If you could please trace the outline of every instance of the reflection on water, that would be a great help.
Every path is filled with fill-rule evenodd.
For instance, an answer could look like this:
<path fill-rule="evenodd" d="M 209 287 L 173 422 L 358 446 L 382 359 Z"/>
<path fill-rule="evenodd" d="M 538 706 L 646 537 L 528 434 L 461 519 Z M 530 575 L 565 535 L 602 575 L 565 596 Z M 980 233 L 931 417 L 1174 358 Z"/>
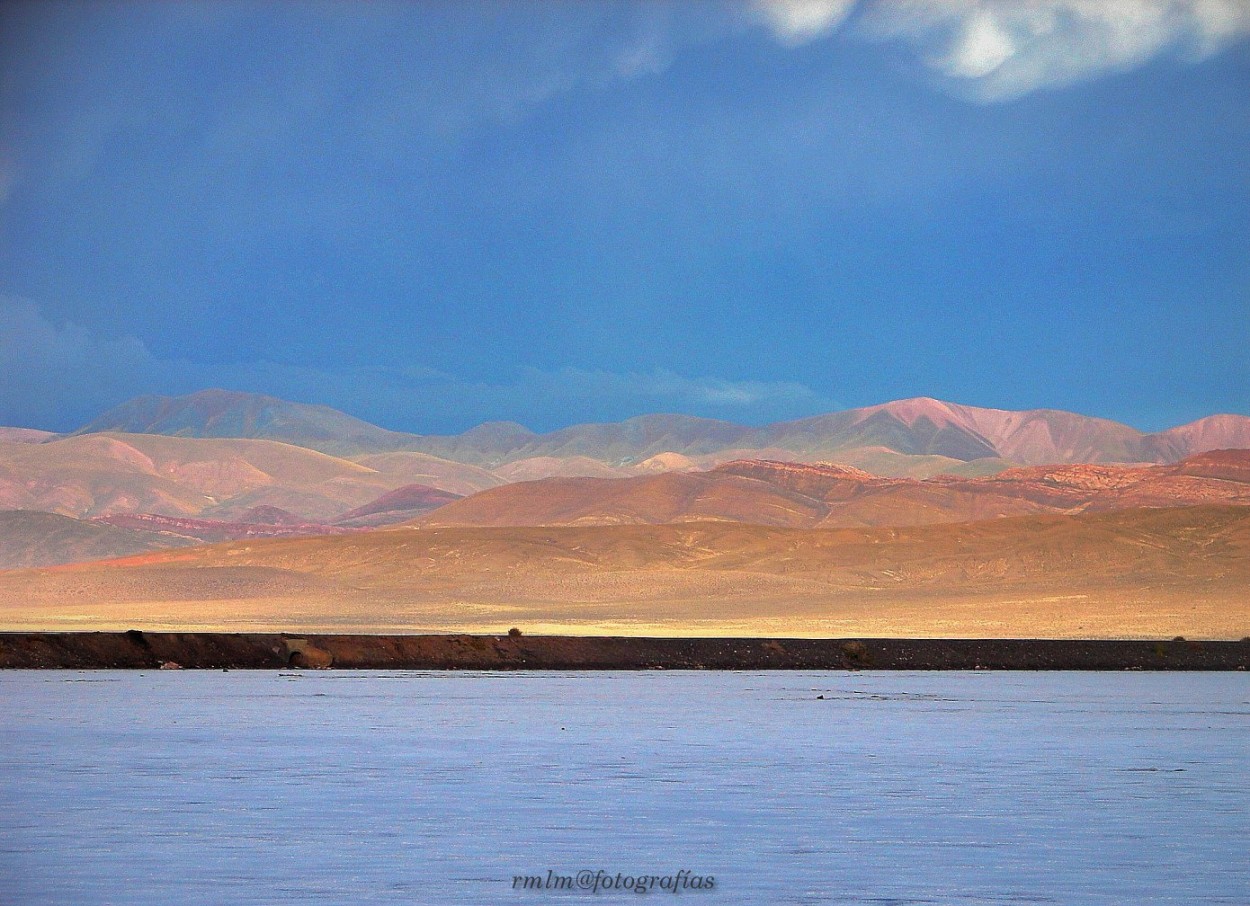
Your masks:
<path fill-rule="evenodd" d="M 473 904 L 669 902 L 673 894 L 513 890 L 513 876 L 596 872 L 665 876 L 684 871 L 717 879 L 714 891 L 683 891 L 686 903 L 1077 904 L 1250 903 L 1250 685 L 1245 674 L 845 673 L 681 673 L 173 672 L 7 672 L 0 680 L 0 904 L 326 903 Z"/>

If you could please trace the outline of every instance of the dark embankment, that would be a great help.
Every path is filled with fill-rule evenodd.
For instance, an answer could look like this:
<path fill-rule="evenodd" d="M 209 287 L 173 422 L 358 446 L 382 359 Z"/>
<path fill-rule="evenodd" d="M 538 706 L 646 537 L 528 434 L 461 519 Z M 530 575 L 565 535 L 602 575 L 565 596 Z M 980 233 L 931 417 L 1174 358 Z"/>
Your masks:
<path fill-rule="evenodd" d="M 555 669 L 995 669 L 1018 670 L 1244 670 L 1250 667 L 1250 642 L 1008 639 L 805 639 L 432 635 L 311 635 L 200 633 L 147 633 L 132 631 L 121 633 L 0 633 L 0 668 L 96 668 L 155 669 L 160 667 L 273 669 L 291 667 L 378 669 Z"/>

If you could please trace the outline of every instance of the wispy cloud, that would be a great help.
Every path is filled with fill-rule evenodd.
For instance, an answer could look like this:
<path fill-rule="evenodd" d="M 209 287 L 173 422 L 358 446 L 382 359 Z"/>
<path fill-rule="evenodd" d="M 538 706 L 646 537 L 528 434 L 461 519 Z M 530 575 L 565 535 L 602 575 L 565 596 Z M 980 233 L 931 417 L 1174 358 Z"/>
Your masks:
<path fill-rule="evenodd" d="M 753 7 L 780 42 L 788 44 L 801 44 L 829 33 L 835 29 L 850 15 L 858 0 L 756 0 Z"/>
<path fill-rule="evenodd" d="M 29 301 L 0 297 L 0 419 L 5 425 L 69 427 L 64 421 L 68 412 L 71 419 L 89 417 L 93 411 L 140 392 L 159 366 L 143 343 L 134 337 L 102 338 L 73 323 L 59 324 L 50 321 Z"/>
<path fill-rule="evenodd" d="M 779 41 L 794 45 L 830 34 L 851 17 L 847 30 L 852 37 L 875 41 L 898 41 L 912 48 L 922 63 L 938 75 L 942 85 L 960 95 L 982 102 L 1004 101 L 1039 89 L 1067 85 L 1107 73 L 1132 69 L 1166 54 L 1185 61 L 1202 60 L 1250 34 L 1250 3 L 1245 0 L 863 0 L 857 3 L 835 0 L 761 0 L 757 7 Z"/>
<path fill-rule="evenodd" d="M 822 402 L 816 393 L 804 385 L 793 382 L 734 381 L 713 377 L 687 377 L 663 368 L 647 372 L 625 373 L 569 368 L 551 372 L 526 369 L 521 385 L 559 391 L 567 397 L 593 400 L 602 397 L 636 400 L 648 406 L 738 408 L 748 409 L 774 405 L 789 407 L 795 405 L 810 405 Z"/>
<path fill-rule="evenodd" d="M 313 191 L 300 196 L 321 203 L 317 222 L 355 228 L 379 206 L 369 190 L 320 176 L 327 143 L 350 141 L 354 155 L 383 171 L 398 161 L 438 161 L 481 126 L 515 123 L 579 91 L 601 91 L 664 73 L 680 57 L 754 29 L 791 48 L 838 33 L 855 40 L 900 44 L 934 75 L 942 89 L 986 103 L 1138 66 L 1161 56 L 1200 61 L 1250 34 L 1250 0 L 743 0 L 738 4 L 462 4 L 454 16 L 414 15 L 413 4 L 377 2 L 345 16 L 339 4 L 152 4 L 142 10 L 88 3 L 61 16 L 95 39 L 79 48 L 82 64 L 49 58 L 63 37 L 47 4 L 0 6 L 0 83 L 0 206 L 26 191 L 35 207 L 88 181 L 109 147 L 137 140 L 175 149 L 158 162 L 173 190 L 201 200 L 196 217 L 230 221 L 243 209 L 257 222 L 269 222 L 288 200 L 279 188 L 284 179 L 317 177 Z M 238 77 L 222 80 L 220 104 L 184 103 L 145 67 L 117 68 L 111 58 L 146 60 L 190 41 L 209 59 L 231 60 L 240 66 Z M 256 189 L 241 198 L 222 191 L 222 171 L 255 175 Z M 281 66 L 246 48 L 253 38 L 269 47 Z M 287 149 L 275 162 L 268 152 L 273 146 Z M 359 83 L 348 99 L 343 85 Z"/>
<path fill-rule="evenodd" d="M 140 394 L 181 394 L 212 386 L 263 393 L 304 402 L 325 403 L 391 428 L 428 433 L 462 430 L 479 421 L 508 419 L 543 429 L 664 410 L 760 422 L 803 415 L 838 407 L 802 384 L 685 376 L 663 369 L 632 373 L 567 368 L 552 370 L 523 368 L 511 380 L 490 382 L 469 380 L 418 364 L 406 366 L 358 366 L 332 370 L 266 361 L 220 364 L 161 359 L 135 336 L 102 337 L 74 323 L 54 323 L 31 301 L 0 297 L 0 362 L 4 362 L 4 380 L 0 384 L 0 424 L 70 431 L 110 407 Z"/>

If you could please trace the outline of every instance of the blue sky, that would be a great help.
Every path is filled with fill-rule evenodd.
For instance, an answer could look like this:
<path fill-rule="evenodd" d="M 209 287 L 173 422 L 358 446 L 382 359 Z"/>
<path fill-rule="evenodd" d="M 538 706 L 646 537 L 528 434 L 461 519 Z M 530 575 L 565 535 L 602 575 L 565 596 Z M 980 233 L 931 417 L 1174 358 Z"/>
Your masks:
<path fill-rule="evenodd" d="M 758 423 L 919 395 L 1000 408 L 1061 407 L 1157 429 L 1219 411 L 1250 414 L 1250 0 L 822 0 L 784 3 L 217 3 L 7 4 L 0 8 L 0 422 L 67 430 L 129 396 L 222 386 L 329 404 L 395 429 L 441 433 L 503 418 L 540 429 L 666 410 Z"/>

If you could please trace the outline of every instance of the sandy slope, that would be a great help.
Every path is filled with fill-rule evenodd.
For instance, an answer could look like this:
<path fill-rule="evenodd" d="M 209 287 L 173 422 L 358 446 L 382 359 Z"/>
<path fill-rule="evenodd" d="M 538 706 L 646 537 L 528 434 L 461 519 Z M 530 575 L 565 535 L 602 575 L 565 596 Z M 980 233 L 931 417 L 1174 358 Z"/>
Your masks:
<path fill-rule="evenodd" d="M 623 479 L 561 478 L 510 484 L 473 495 L 427 514 L 422 520 L 427 525 L 504 526 L 542 525 L 653 524 L 719 519 L 787 527 L 898 526 L 981 520 L 1000 517 L 1201 505 L 1250 505 L 1250 450 L 1227 450 L 1199 454 L 1172 465 L 1145 466 L 1085 464 L 1019 468 L 982 478 L 885 479 L 848 466 L 761 461 L 733 461 L 706 472 L 661 474 Z"/>
<path fill-rule="evenodd" d="M 1040 516 L 911 528 L 799 529 L 720 523 L 542 528 L 399 528 L 351 536 L 257 541 L 163 552 L 103 563 L 0 573 L 0 626 L 7 629 L 149 628 L 359 631 L 501 631 L 515 625 L 529 632 L 653 634 L 942 636 L 1171 637 L 1239 638 L 1250 634 L 1250 509 L 1214 506 L 1066 516 Z"/>
<path fill-rule="evenodd" d="M 348 461 L 300 447 L 267 440 L 169 437 L 158 435 L 96 434 L 64 438 L 38 444 L 0 442 L 0 508 L 48 511 L 77 517 L 132 513 L 150 513 L 232 520 L 259 506 L 279 507 L 310 521 L 328 521 L 401 486 L 418 483 L 464 495 L 503 483 L 486 470 L 417 453 L 384 454 Z"/>
<path fill-rule="evenodd" d="M 89 522 L 47 512 L 2 510 L 0 514 L 0 569 L 7 569 L 42 566 L 134 554 L 194 543 L 192 539 L 172 537 L 159 532 Z"/>

